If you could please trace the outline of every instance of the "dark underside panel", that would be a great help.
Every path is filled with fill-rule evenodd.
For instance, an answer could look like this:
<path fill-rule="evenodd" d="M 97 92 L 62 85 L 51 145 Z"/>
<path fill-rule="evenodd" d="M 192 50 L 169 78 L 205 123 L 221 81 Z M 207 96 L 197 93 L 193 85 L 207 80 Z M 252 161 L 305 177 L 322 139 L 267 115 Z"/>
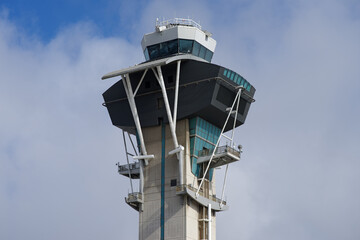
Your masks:
<path fill-rule="evenodd" d="M 190 60 L 181 63 L 177 120 L 198 116 L 200 116 L 221 129 L 227 116 L 226 108 L 230 107 L 233 102 L 236 95 L 238 85 L 223 76 L 224 68 L 217 65 Z M 150 69 L 146 74 L 137 94 L 135 100 L 140 120 L 142 127 L 147 127 L 159 125 L 161 119 L 167 123 L 168 121 L 162 93 L 153 72 Z M 126 95 L 122 81 L 121 79 L 111 87 L 103 94 L 104 100 L 113 124 L 128 131 L 135 128 L 134 121 Z M 167 91 L 171 111 L 173 111 L 176 75 L 176 63 L 166 65 L 161 67 Z M 236 125 L 238 126 L 244 123 L 256 89 L 252 87 L 244 90 L 241 98 Z M 130 79 L 134 92 L 144 72 L 144 71 L 134 73 L 130 74 Z M 231 129 L 234 118 L 232 116 L 226 130 Z"/>

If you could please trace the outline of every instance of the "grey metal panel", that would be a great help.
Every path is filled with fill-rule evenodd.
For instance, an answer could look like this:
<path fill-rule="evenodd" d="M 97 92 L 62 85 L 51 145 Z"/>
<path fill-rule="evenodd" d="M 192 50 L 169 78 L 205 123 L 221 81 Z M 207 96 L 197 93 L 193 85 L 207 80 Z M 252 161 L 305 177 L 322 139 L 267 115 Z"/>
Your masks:
<path fill-rule="evenodd" d="M 199 116 L 218 127 L 222 127 L 227 116 L 226 108 L 230 107 L 237 91 L 237 84 L 227 79 L 221 78 L 223 73 L 223 67 L 202 61 L 189 60 L 187 57 L 181 64 L 177 120 Z M 158 107 L 158 100 L 161 104 L 162 95 L 161 91 L 153 72 L 148 70 L 135 98 L 139 114 L 140 121 L 143 127 L 158 126 L 160 117 L 166 124 L 168 121 L 165 107 Z M 134 123 L 124 89 L 121 81 L 118 81 L 103 94 L 103 96 L 113 124 L 123 129 L 133 129 Z M 171 61 L 173 62 L 162 66 L 162 70 L 166 86 L 171 109 L 173 109 L 175 80 L 176 72 L 176 62 L 179 58 L 169 58 L 165 61 Z M 238 126 L 244 123 L 248 112 L 255 89 L 252 87 L 250 92 L 247 91 L 242 95 L 236 125 Z M 133 89 L 136 88 L 143 74 L 143 71 L 138 71 L 130 74 L 131 82 Z M 231 129 L 233 120 L 232 119 L 224 131 Z M 218 92 L 224 96 L 227 100 L 222 99 Z"/>

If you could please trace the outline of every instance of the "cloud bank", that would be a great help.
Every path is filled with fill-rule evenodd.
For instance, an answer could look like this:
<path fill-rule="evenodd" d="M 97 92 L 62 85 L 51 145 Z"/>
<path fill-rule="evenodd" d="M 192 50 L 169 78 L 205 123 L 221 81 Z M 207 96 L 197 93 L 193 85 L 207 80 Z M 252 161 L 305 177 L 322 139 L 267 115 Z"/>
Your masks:
<path fill-rule="evenodd" d="M 124 40 L 129 38 L 103 38 L 99 26 L 91 22 L 79 22 L 62 29 L 51 41 L 44 43 L 39 38 L 24 33 L 21 28 L 10 21 L 3 10 L 0 19 L 0 117 L 0 239 L 137 239 L 138 216 L 122 201 L 129 187 L 128 180 L 117 175 L 115 163 L 124 160 L 121 134 L 111 123 L 102 102 L 101 94 L 114 82 L 99 80 L 104 73 L 143 62 L 140 45 L 141 35 L 153 30 L 153 20 L 157 17 L 189 16 L 201 20 L 202 25 L 213 33 L 218 45 L 213 62 L 238 71 L 257 88 L 256 101 L 252 106 L 246 124 L 237 130 L 237 142 L 244 145 L 243 161 L 230 167 L 227 189 L 227 198 L 231 210 L 217 215 L 217 239 L 359 239 L 360 205 L 359 181 L 360 156 L 357 146 L 360 141 L 360 109 L 358 105 L 360 96 L 360 5 L 355 1 L 320 1 L 316 3 L 309 1 L 228 1 L 221 3 L 216 1 L 178 2 L 153 1 L 138 8 L 141 18 L 130 23 L 134 36 L 140 36 L 136 41 Z"/>

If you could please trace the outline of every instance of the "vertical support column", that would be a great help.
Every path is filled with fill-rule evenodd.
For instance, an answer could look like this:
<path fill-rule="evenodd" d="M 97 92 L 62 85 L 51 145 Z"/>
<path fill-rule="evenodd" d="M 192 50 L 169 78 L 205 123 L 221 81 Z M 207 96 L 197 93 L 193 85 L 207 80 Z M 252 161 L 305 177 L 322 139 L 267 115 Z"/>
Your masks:
<path fill-rule="evenodd" d="M 208 240 L 211 240 L 211 225 L 212 221 L 211 210 L 211 204 L 208 204 Z"/>
<path fill-rule="evenodd" d="M 126 154 L 126 158 L 128 166 L 128 172 L 130 183 L 131 189 L 132 194 L 133 192 L 133 187 L 131 175 L 130 165 L 129 161 L 128 154 L 127 146 L 125 137 L 124 130 L 122 130 L 123 136 L 124 145 Z"/>

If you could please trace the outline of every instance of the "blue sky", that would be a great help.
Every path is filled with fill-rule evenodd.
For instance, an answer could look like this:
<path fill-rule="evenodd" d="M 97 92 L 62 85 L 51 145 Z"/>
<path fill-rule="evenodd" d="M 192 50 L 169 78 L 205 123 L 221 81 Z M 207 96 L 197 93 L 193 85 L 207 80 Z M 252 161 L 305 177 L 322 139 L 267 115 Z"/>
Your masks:
<path fill-rule="evenodd" d="M 121 131 L 111 125 L 101 94 L 116 80 L 100 80 L 105 73 L 133 65 L 143 61 L 140 43 L 143 34 L 153 31 L 156 17 L 191 17 L 212 33 L 217 42 L 213 62 L 238 72 L 256 87 L 256 101 L 250 110 L 247 122 L 236 131 L 236 142 L 244 146 L 243 160 L 230 167 L 226 197 L 230 207 L 229 211 L 217 214 L 217 239 L 291 239 L 295 240 L 312 239 L 360 239 L 360 187 L 360 154 L 358 148 L 360 140 L 360 3 L 354 0 L 305 1 L 256 0 L 250 1 L 130 1 L 4 1 L 0 1 L 0 204 L 0 239 L 137 239 L 137 212 L 125 205 L 123 198 L 129 190 L 128 180 L 117 174 L 115 162 L 124 162 Z"/>

